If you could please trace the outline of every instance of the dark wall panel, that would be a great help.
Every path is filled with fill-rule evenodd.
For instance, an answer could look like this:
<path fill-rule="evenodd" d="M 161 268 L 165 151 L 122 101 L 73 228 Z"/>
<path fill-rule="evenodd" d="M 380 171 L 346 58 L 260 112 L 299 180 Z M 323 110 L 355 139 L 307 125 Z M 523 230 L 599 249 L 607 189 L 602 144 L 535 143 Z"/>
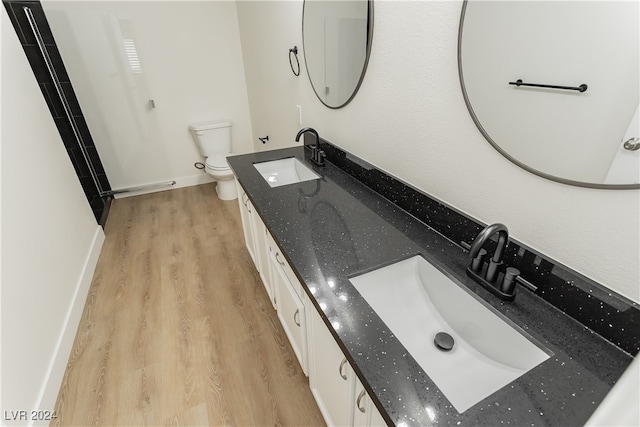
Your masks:
<path fill-rule="evenodd" d="M 81 147 L 76 138 L 53 81 L 24 11 L 23 7 L 27 6 L 31 9 L 52 62 L 55 73 L 61 83 L 62 89 L 71 109 L 73 117 L 80 131 L 81 136 L 103 191 L 110 191 L 111 189 L 106 175 L 70 80 L 41 5 L 39 1 L 12 1 L 2 0 L 12 22 L 56 125 L 69 156 L 72 162 L 88 201 L 98 222 L 103 226 L 112 196 L 101 196 L 92 176 Z"/>

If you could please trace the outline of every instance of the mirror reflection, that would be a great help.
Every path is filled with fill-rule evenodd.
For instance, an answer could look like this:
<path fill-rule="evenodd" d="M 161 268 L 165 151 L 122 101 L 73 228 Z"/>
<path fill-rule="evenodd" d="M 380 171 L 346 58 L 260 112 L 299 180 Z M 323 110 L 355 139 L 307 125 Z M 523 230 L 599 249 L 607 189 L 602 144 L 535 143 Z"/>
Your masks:
<path fill-rule="evenodd" d="M 510 160 L 529 171 L 550 179 L 568 184 L 600 188 L 640 188 L 640 150 L 625 149 L 625 143 L 640 136 L 638 113 L 640 86 L 639 5 L 639 1 L 502 1 L 468 0 L 463 4 L 459 37 L 459 72 L 465 100 L 476 125 L 488 141 Z M 519 80 L 533 85 L 516 84 Z"/>
<path fill-rule="evenodd" d="M 355 95 L 360 85 L 366 69 L 370 50 L 373 24 L 373 0 L 330 1 L 322 0 L 305 0 L 303 7 L 303 35 L 304 53 L 307 70 L 313 89 L 322 103 L 331 108 L 339 108 L 347 104 Z"/>

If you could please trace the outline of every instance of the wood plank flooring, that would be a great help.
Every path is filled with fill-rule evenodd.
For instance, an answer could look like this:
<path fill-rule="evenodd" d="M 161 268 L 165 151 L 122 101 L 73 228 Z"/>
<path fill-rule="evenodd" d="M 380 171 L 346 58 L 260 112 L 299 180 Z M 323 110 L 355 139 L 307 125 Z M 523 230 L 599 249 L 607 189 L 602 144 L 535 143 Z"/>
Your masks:
<path fill-rule="evenodd" d="M 251 426 L 284 425 L 325 425 L 299 365 L 245 247 L 237 201 L 220 201 L 215 194 L 215 183 L 197 186 L 115 200 L 112 205 L 105 231 L 106 237 L 56 404 L 57 418 L 52 425 L 138 426 L 147 425 L 242 425 Z"/>

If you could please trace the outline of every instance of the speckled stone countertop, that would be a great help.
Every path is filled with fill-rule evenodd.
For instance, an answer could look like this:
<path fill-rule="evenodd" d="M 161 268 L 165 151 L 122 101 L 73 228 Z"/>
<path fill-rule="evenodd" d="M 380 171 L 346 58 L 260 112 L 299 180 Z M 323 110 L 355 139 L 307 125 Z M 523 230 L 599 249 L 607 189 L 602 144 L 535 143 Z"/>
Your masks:
<path fill-rule="evenodd" d="M 466 276 L 467 253 L 459 246 L 401 209 L 331 163 L 321 169 L 305 160 L 306 149 L 292 148 L 229 157 L 228 161 L 240 183 L 298 277 L 315 308 L 319 312 L 374 402 L 389 424 L 404 425 L 561 426 L 583 425 L 631 361 L 633 357 L 520 285 L 514 303 L 503 303 Z M 419 254 L 491 305 L 554 354 L 550 358 L 460 415 L 349 282 L 349 277 L 416 254 Z M 253 167 L 254 163 L 294 156 L 323 176 L 318 180 L 271 188 Z"/>

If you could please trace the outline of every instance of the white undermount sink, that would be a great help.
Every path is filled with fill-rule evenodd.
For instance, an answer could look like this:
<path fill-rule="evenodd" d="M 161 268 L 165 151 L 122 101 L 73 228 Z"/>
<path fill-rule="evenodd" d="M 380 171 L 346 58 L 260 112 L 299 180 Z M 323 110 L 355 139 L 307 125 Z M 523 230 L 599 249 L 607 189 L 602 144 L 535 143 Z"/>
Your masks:
<path fill-rule="evenodd" d="M 321 177 L 314 172 L 297 159 L 292 157 L 282 159 L 257 163 L 254 163 L 254 166 L 271 187 L 276 187 L 311 180 L 319 179 Z"/>
<path fill-rule="evenodd" d="M 548 354 L 526 337 L 524 332 L 505 318 L 474 297 L 419 255 L 349 279 L 353 285 L 453 405 L 458 412 L 463 412 L 549 358 Z M 446 352 L 434 345 L 434 337 L 440 332 L 446 332 L 454 341 L 452 349 Z"/>

